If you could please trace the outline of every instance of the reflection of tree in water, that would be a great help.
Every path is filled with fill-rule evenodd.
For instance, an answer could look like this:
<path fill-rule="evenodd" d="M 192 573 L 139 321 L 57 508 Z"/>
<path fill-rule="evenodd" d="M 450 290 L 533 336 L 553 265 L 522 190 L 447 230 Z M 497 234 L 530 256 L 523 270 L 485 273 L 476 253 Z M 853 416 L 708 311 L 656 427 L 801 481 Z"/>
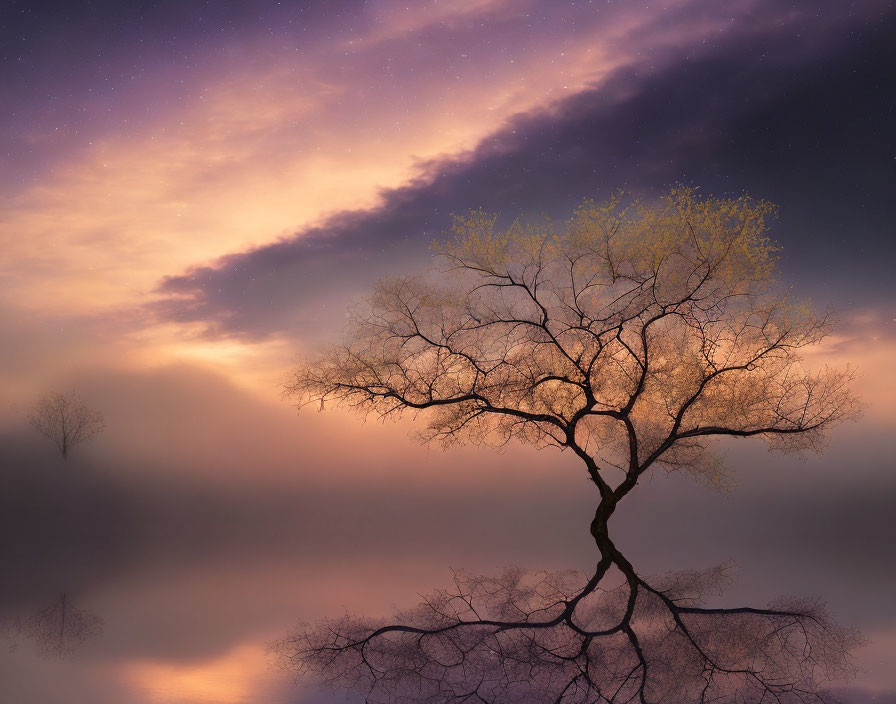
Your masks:
<path fill-rule="evenodd" d="M 89 639 L 100 634 L 103 628 L 103 619 L 89 610 L 79 608 L 73 605 L 69 596 L 64 592 L 49 605 L 25 617 L 0 617 L 0 630 L 9 640 L 12 646 L 22 637 L 33 641 L 39 654 L 43 656 L 61 658 L 70 656 Z"/>
<path fill-rule="evenodd" d="M 416 609 L 398 614 L 394 625 L 349 616 L 316 624 L 275 645 L 285 662 L 327 684 L 359 690 L 369 702 L 603 703 L 608 702 L 831 702 L 822 685 L 827 681 L 852 674 L 847 650 L 857 643 L 857 635 L 833 624 L 820 604 L 784 600 L 765 609 L 700 607 L 702 596 L 718 588 L 723 577 L 719 571 L 673 574 L 650 585 L 618 554 L 602 559 L 590 580 L 580 573 L 528 573 L 512 568 L 496 579 L 456 574 L 454 588 L 429 595 Z"/>
<path fill-rule="evenodd" d="M 456 221 L 454 241 L 438 247 L 445 263 L 441 282 L 403 276 L 381 282 L 366 307 L 353 313 L 346 343 L 296 371 L 287 389 L 302 404 L 334 402 L 386 418 L 426 411 L 425 440 L 503 445 L 511 439 L 573 452 L 583 463 L 600 499 L 590 529 L 601 558 L 590 580 L 567 574 L 526 575 L 512 571 L 497 579 L 459 577 L 454 591 L 437 593 L 392 625 L 348 617 L 308 627 L 276 646 L 287 662 L 334 685 L 358 689 L 371 701 L 428 702 L 795 702 L 825 701 L 824 683 L 850 673 L 848 653 L 858 637 L 834 625 L 817 602 L 782 601 L 765 608 L 707 608 L 701 598 L 719 583 L 719 573 L 673 575 L 652 584 L 642 579 L 609 538 L 608 522 L 620 502 L 650 469 L 685 470 L 712 484 L 720 480 L 721 465 L 710 444 L 718 437 L 760 437 L 778 451 L 819 450 L 831 425 L 856 415 L 848 370 L 807 371 L 798 351 L 823 339 L 831 321 L 792 299 L 773 283 L 775 246 L 765 237 L 771 206 L 748 199 L 701 199 L 688 189 L 677 189 L 650 207 L 618 197 L 605 204 L 585 203 L 561 232 L 552 226 L 495 230 L 495 219 L 478 211 Z"/>
<path fill-rule="evenodd" d="M 81 645 L 90 638 L 102 632 L 103 619 L 90 611 L 75 607 L 66 593 L 62 593 L 57 600 L 47 607 L 40 610 L 27 619 L 24 625 L 25 634 L 35 642 L 38 650 L 42 655 L 54 657 L 65 657 L 70 655 Z"/>

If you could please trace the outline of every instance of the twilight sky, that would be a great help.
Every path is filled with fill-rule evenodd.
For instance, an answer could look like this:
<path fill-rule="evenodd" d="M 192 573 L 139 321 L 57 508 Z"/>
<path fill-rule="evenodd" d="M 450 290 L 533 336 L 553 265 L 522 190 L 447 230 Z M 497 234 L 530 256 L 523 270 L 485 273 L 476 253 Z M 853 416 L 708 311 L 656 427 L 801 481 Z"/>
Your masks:
<path fill-rule="evenodd" d="M 586 527 L 592 500 L 570 458 L 513 447 L 504 455 L 469 449 L 446 452 L 414 446 L 403 427 L 367 423 L 340 413 L 296 413 L 279 399 L 278 383 L 296 357 L 340 332 L 346 306 L 381 276 L 428 267 L 431 241 L 447 229 L 451 213 L 481 207 L 509 218 L 545 214 L 562 219 L 585 197 L 603 198 L 619 187 L 648 197 L 680 182 L 717 195 L 747 192 L 781 206 L 772 236 L 782 244 L 781 278 L 820 307 L 833 306 L 842 325 L 812 360 L 860 367 L 865 418 L 836 432 L 827 454 L 800 462 L 736 443 L 728 455 L 741 487 L 728 496 L 714 495 L 680 477 L 656 477 L 618 518 L 619 541 L 645 573 L 736 560 L 741 568 L 731 599 L 763 602 L 782 592 L 821 595 L 843 622 L 863 628 L 871 639 L 847 701 L 896 702 L 896 609 L 893 605 L 896 399 L 896 217 L 896 11 L 889 1 L 674 0 L 668 3 L 507 0 L 320 2 L 31 2 L 7 0 L 0 9 L 0 548 L 8 577 L 0 581 L 0 616 L 27 612 L 65 589 L 106 619 L 105 634 L 70 663 L 44 663 L 23 646 L 0 656 L 0 674 L 22 704 L 41 704 L 65 693 L 72 702 L 328 702 L 269 673 L 263 647 L 301 618 L 350 611 L 390 611 L 446 579 L 448 565 L 492 572 L 510 562 L 549 568 L 588 568 L 592 557 Z M 64 466 L 22 420 L 34 400 L 47 390 L 73 388 L 106 415 L 108 429 Z"/>

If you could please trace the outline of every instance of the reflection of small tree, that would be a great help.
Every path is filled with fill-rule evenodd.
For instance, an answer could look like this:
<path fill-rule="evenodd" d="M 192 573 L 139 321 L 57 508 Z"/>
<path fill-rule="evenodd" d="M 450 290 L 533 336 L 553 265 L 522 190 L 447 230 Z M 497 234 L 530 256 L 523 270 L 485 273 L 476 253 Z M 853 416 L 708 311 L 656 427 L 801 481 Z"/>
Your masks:
<path fill-rule="evenodd" d="M 21 619 L 15 616 L 8 614 L 0 614 L 0 639 L 6 640 L 9 652 L 13 652 L 17 647 L 17 643 L 22 632 L 23 628 Z"/>
<path fill-rule="evenodd" d="M 346 343 L 296 371 L 286 390 L 302 404 L 329 400 L 386 418 L 425 411 L 424 440 L 502 445 L 514 438 L 532 445 L 570 451 L 582 461 L 599 497 L 590 529 L 601 557 L 594 577 L 577 591 L 564 588 L 528 609 L 504 582 L 484 583 L 484 595 L 463 582 L 455 595 L 411 615 L 423 624 L 376 628 L 367 622 L 349 620 L 310 630 L 280 645 L 283 653 L 335 684 L 362 687 L 387 700 L 512 702 L 542 700 L 515 691 L 536 676 L 557 702 L 631 701 L 805 701 L 820 697 L 822 676 L 842 672 L 845 648 L 853 642 L 812 606 L 788 605 L 767 609 L 699 609 L 680 588 L 647 585 L 609 539 L 608 522 L 620 502 L 652 468 L 683 469 L 712 484 L 721 481 L 721 465 L 710 444 L 719 437 L 758 437 L 782 452 L 821 448 L 829 427 L 856 414 L 848 370 L 809 371 L 802 366 L 798 350 L 824 338 L 831 320 L 792 300 L 774 285 L 775 248 L 765 235 L 772 206 L 747 199 L 700 199 L 689 189 L 677 189 L 652 206 L 616 198 L 605 204 L 585 203 L 563 229 L 514 226 L 498 232 L 495 218 L 476 211 L 456 222 L 454 241 L 438 246 L 444 262 L 442 282 L 402 276 L 381 282 L 365 308 L 353 314 Z M 624 612 L 596 627 L 576 610 L 600 596 L 611 571 L 623 578 Z M 495 619 L 477 606 L 485 597 L 498 599 L 506 613 Z"/>
<path fill-rule="evenodd" d="M 30 424 L 36 429 L 55 443 L 65 460 L 71 448 L 94 437 L 105 429 L 105 424 L 102 415 L 86 406 L 76 394 L 51 393 L 39 401 L 28 417 Z"/>
<path fill-rule="evenodd" d="M 25 634 L 34 640 L 40 653 L 47 656 L 58 657 L 65 657 L 72 654 L 77 647 L 102 631 L 103 619 L 89 611 L 74 607 L 65 593 L 62 593 L 57 601 L 36 613 L 25 622 L 24 629 Z"/>

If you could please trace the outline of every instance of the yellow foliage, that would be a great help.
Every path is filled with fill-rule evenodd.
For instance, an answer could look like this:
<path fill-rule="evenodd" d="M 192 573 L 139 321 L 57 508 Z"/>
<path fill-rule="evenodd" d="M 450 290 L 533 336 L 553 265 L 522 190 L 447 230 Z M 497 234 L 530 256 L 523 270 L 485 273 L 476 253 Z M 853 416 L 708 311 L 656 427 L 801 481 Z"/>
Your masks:
<path fill-rule="evenodd" d="M 562 233 L 555 233 L 552 222 L 525 227 L 515 220 L 507 229 L 495 229 L 499 216 L 480 210 L 454 216 L 450 240 L 433 244 L 437 252 L 464 265 L 494 273 L 507 274 L 510 266 L 533 264 L 558 256 L 572 257 L 584 255 L 595 256 L 609 278 L 625 277 L 641 280 L 663 273 L 671 283 L 679 270 L 684 275 L 693 275 L 693 268 L 681 267 L 678 260 L 705 263 L 713 278 L 725 283 L 769 281 L 774 274 L 778 247 L 766 236 L 770 220 L 776 216 L 776 206 L 765 201 L 756 201 L 745 195 L 735 198 L 700 197 L 694 188 L 676 187 L 662 195 L 656 203 L 649 203 L 618 191 L 603 203 L 587 199 L 575 211 Z"/>

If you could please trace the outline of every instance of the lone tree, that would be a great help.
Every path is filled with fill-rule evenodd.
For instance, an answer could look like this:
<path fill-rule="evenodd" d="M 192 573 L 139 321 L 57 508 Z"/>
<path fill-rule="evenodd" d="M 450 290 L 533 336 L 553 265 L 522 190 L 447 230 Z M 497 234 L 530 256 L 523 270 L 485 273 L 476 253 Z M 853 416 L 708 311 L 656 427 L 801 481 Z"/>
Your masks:
<path fill-rule="evenodd" d="M 54 392 L 40 400 L 28 417 L 30 424 L 37 430 L 56 444 L 64 459 L 66 459 L 71 448 L 96 436 L 106 428 L 102 415 L 86 406 L 75 392 L 66 394 Z"/>
<path fill-rule="evenodd" d="M 424 441 L 502 445 L 513 439 L 538 447 L 553 446 L 577 455 L 596 489 L 596 508 L 590 529 L 600 556 L 594 575 L 509 572 L 497 578 L 458 576 L 453 590 L 437 592 L 393 625 L 350 617 L 305 627 L 275 646 L 285 661 L 334 685 L 362 690 L 370 701 L 483 702 L 594 702 L 825 701 L 824 682 L 849 672 L 848 650 L 859 640 L 826 617 L 822 604 L 783 600 L 764 608 L 706 608 L 700 599 L 721 582 L 721 572 L 670 575 L 649 585 L 609 539 L 608 522 L 620 502 L 650 469 L 685 470 L 708 482 L 721 482 L 721 464 L 710 444 L 719 437 L 761 437 L 774 449 L 789 452 L 821 449 L 828 428 L 858 412 L 849 370 L 808 371 L 801 363 L 800 350 L 823 339 L 832 322 L 782 292 L 774 279 L 777 247 L 765 236 L 774 206 L 747 198 L 702 198 L 681 187 L 648 204 L 619 195 L 604 203 L 585 202 L 562 229 L 552 225 L 496 227 L 497 218 L 477 210 L 455 220 L 452 240 L 436 246 L 443 265 L 437 275 L 381 280 L 366 306 L 352 313 L 345 343 L 295 370 L 286 392 L 300 404 L 334 402 L 383 417 L 424 414 Z"/>

